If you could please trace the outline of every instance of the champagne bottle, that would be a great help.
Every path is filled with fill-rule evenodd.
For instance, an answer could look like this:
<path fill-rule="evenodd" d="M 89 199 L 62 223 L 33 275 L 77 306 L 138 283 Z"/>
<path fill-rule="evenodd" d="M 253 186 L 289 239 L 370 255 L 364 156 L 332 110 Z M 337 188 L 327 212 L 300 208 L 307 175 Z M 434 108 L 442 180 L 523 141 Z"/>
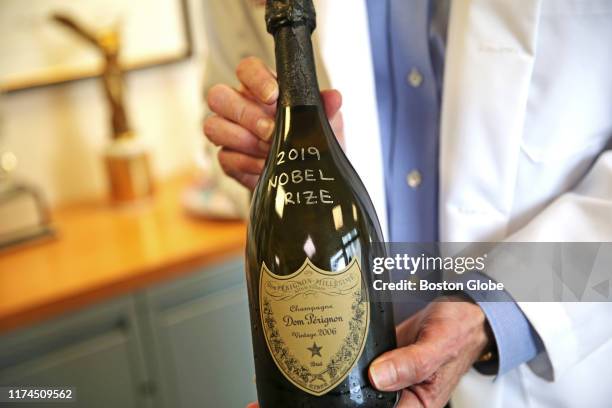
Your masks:
<path fill-rule="evenodd" d="M 393 407 L 398 393 L 381 393 L 372 388 L 367 375 L 368 367 L 375 357 L 395 347 L 395 333 L 391 306 L 367 291 L 372 279 L 370 268 L 372 257 L 384 256 L 383 237 L 374 208 L 365 188 L 337 142 L 322 105 L 316 76 L 311 38 L 315 25 L 315 11 L 311 0 L 268 0 L 266 8 L 266 24 L 275 41 L 276 65 L 280 90 L 272 147 L 252 200 L 246 252 L 246 263 L 258 397 L 261 408 L 292 407 Z"/>

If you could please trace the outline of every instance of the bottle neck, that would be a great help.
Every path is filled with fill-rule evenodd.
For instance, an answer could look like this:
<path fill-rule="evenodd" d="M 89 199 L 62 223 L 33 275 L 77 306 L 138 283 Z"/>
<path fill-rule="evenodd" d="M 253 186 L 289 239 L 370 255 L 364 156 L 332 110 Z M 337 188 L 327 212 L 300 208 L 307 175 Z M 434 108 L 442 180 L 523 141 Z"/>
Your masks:
<path fill-rule="evenodd" d="M 310 106 L 316 106 L 321 104 L 312 45 L 310 28 L 304 25 L 280 27 L 275 35 L 275 45 L 276 65 L 280 92 L 279 97 L 279 107 Z"/>

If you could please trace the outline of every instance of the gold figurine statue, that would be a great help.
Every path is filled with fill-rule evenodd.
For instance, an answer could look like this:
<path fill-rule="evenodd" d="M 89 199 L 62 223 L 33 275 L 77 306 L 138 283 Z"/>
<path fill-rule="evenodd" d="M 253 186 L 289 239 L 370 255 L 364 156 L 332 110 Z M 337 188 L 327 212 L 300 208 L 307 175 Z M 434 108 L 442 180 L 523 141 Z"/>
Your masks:
<path fill-rule="evenodd" d="M 120 47 L 121 46 L 119 29 L 116 27 L 99 31 L 94 33 L 85 28 L 71 17 L 64 14 L 57 13 L 52 16 L 55 21 L 69 28 L 96 48 L 101 54 L 105 60 L 102 76 L 103 86 L 110 110 L 114 139 L 126 136 L 130 133 L 130 130 L 127 117 L 125 112 L 123 94 L 123 71 L 120 65 L 119 59 Z"/>
<path fill-rule="evenodd" d="M 84 27 L 72 18 L 64 14 L 57 13 L 52 16 L 53 20 L 70 29 L 96 48 L 104 58 L 104 64 L 101 76 L 105 94 L 110 111 L 113 135 L 113 140 L 106 151 L 105 158 L 107 170 L 110 182 L 111 195 L 114 201 L 122 203 L 131 202 L 151 195 L 153 189 L 147 151 L 134 136 L 129 125 L 124 105 L 123 88 L 123 72 L 119 59 L 121 46 L 119 30 L 117 26 L 94 32 Z"/>

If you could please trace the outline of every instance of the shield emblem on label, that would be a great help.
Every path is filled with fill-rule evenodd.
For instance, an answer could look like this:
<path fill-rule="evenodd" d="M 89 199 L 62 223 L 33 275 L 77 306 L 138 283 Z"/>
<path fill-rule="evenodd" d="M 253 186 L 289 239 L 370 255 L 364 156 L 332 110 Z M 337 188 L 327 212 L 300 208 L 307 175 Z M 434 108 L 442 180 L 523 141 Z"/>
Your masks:
<path fill-rule="evenodd" d="M 263 263 L 261 268 L 260 283 L 260 309 L 263 331 L 269 351 L 279 369 L 288 380 L 303 391 L 318 396 L 325 394 L 344 380 L 362 354 L 369 326 L 370 312 L 366 289 L 364 286 L 359 265 L 355 259 L 343 270 L 335 272 L 326 271 L 318 268 L 306 259 L 302 266 L 293 274 L 285 276 L 274 275 Z"/>

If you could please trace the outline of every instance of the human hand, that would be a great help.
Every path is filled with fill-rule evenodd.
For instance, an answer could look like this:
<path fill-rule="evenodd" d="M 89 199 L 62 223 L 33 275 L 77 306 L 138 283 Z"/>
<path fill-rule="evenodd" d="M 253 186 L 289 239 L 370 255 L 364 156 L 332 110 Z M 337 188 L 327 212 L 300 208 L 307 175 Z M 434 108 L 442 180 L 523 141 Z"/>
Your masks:
<path fill-rule="evenodd" d="M 251 190 L 254 188 L 261 173 L 270 147 L 279 90 L 275 74 L 259 58 L 249 57 L 239 63 L 236 73 L 241 85 L 238 91 L 225 84 L 214 85 L 208 92 L 207 99 L 209 107 L 215 114 L 208 117 L 204 123 L 204 133 L 213 144 L 222 147 L 218 155 L 219 162 L 225 173 Z M 333 130 L 338 138 L 342 141 L 343 125 L 340 109 L 342 102 L 341 94 L 333 89 L 321 92 L 323 104 Z"/>
<path fill-rule="evenodd" d="M 398 344 L 399 348 L 382 354 L 370 365 L 369 374 L 370 380 L 375 387 L 382 391 L 402 391 L 397 408 L 441 408 L 448 402 L 453 391 L 461 378 L 478 359 L 492 340 L 488 330 L 484 313 L 478 305 L 466 301 L 446 299 L 432 303 L 397 327 Z"/>
<path fill-rule="evenodd" d="M 478 359 L 493 340 L 488 330 L 484 314 L 479 306 L 461 299 L 447 298 L 433 303 L 404 322 L 397 327 L 398 348 L 383 354 L 373 361 L 369 370 L 370 381 L 380 391 L 396 391 L 403 390 L 397 408 L 442 408 L 449 400 L 452 392 L 461 378 Z M 247 408 L 259 408 L 258 404 L 254 402 L 247 405 Z"/>

